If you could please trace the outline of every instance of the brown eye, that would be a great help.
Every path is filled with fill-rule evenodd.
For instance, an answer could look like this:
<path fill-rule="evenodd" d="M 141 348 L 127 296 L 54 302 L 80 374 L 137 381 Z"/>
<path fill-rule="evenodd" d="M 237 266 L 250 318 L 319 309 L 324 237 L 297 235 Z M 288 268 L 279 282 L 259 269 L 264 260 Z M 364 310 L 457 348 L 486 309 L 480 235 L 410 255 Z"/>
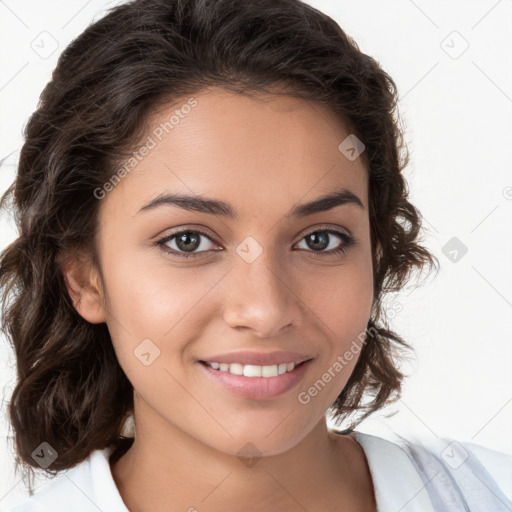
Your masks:
<path fill-rule="evenodd" d="M 156 244 L 162 247 L 165 252 L 174 256 L 181 257 L 196 257 L 201 254 L 199 253 L 208 252 L 208 242 L 203 242 L 203 238 L 212 243 L 213 242 L 209 236 L 203 231 L 195 229 L 196 230 L 181 230 L 165 237 L 157 241 Z M 170 242 L 174 244 L 175 248 L 169 248 L 168 243 Z M 199 247 L 203 250 L 198 251 Z"/>
<path fill-rule="evenodd" d="M 190 252 L 196 250 L 200 245 L 201 239 L 200 241 L 201 236 L 194 232 L 190 231 L 186 231 L 179 234 L 180 235 L 175 235 L 176 244 L 180 251 Z"/>
<path fill-rule="evenodd" d="M 355 243 L 355 239 L 345 233 L 330 229 L 327 230 L 316 230 L 306 235 L 301 241 L 301 243 L 304 239 L 308 249 L 312 250 L 308 252 L 317 252 L 321 254 L 344 254 Z M 340 246 L 340 239 L 342 243 Z M 326 249 L 330 247 L 327 251 Z"/>

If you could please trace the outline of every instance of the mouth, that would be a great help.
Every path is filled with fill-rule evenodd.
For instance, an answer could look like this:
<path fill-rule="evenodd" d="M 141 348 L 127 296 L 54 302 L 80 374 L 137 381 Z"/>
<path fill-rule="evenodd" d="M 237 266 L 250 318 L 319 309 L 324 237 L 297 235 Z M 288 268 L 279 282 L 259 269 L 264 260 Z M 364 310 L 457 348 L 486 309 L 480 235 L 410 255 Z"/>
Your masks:
<path fill-rule="evenodd" d="M 291 372 L 312 359 L 308 359 L 299 363 L 287 362 L 271 365 L 261 365 L 234 363 L 224 363 L 205 361 L 198 361 L 203 365 L 208 367 L 215 371 L 228 373 L 235 375 L 251 378 L 255 378 L 259 377 L 264 378 L 271 378 Z"/>
<path fill-rule="evenodd" d="M 258 365 L 234 363 L 218 363 L 214 361 L 198 361 L 205 375 L 214 386 L 226 390 L 232 395 L 248 399 L 262 401 L 275 399 L 299 386 L 314 359 L 308 359 L 297 364 L 293 362 L 262 366 Z"/>

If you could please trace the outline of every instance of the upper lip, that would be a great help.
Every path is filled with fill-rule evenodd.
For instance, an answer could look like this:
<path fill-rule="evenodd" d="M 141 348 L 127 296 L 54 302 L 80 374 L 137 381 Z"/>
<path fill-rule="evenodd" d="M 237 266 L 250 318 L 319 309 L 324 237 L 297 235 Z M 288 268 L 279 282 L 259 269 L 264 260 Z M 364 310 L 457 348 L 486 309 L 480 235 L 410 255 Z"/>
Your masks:
<path fill-rule="evenodd" d="M 202 360 L 202 362 L 206 362 L 229 363 L 227 364 L 236 363 L 262 366 L 273 365 L 278 365 L 284 363 L 293 363 L 297 365 L 313 357 L 295 352 L 283 351 L 265 352 L 239 351 L 229 353 L 214 355 Z"/>

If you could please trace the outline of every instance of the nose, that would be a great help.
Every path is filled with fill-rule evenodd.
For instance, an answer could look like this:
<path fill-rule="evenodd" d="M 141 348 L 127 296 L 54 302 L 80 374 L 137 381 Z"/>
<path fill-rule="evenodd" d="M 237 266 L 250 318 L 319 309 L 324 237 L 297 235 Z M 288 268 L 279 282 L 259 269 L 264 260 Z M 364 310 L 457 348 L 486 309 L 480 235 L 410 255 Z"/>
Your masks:
<path fill-rule="evenodd" d="M 239 330 L 249 330 L 254 337 L 267 338 L 278 336 L 283 331 L 292 327 L 299 328 L 301 319 L 301 301 L 297 287 L 290 274 L 276 260 L 268 251 L 264 251 L 256 260 L 249 263 L 242 258 L 235 258 L 234 267 L 227 277 L 225 283 L 223 312 L 224 320 L 230 327 Z"/>

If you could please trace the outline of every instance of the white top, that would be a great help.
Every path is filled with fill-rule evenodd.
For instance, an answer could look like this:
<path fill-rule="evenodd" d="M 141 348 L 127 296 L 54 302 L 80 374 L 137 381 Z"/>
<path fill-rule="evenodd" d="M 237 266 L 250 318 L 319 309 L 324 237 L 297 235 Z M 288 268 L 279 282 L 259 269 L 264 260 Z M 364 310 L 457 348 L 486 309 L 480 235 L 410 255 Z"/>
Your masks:
<path fill-rule="evenodd" d="M 465 512 L 469 510 L 480 512 L 512 512 L 512 456 L 471 443 L 439 439 L 428 444 L 408 441 L 397 435 L 397 441 L 391 441 L 372 435 L 354 431 L 354 436 L 365 452 L 374 486 L 378 512 Z M 113 447 L 93 451 L 88 459 L 58 475 L 32 496 L 7 511 L 12 512 L 77 512 L 129 512 L 118 491 L 110 469 L 109 459 Z"/>

